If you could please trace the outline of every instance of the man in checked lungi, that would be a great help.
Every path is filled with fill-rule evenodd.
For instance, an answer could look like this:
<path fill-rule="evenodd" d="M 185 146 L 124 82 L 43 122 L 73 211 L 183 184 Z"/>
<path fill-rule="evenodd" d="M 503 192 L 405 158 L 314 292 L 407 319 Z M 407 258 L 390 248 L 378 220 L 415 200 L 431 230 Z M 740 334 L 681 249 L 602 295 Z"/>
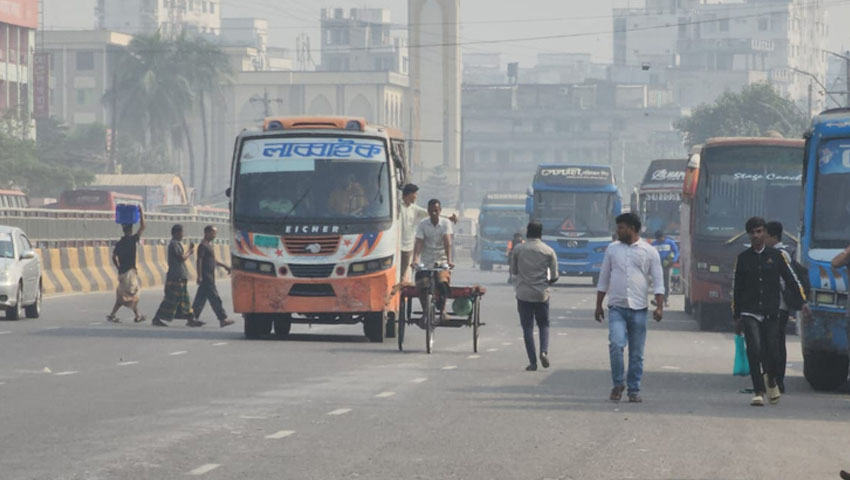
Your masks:
<path fill-rule="evenodd" d="M 138 314 L 138 308 L 140 284 L 136 268 L 137 248 L 145 228 L 144 214 L 141 206 L 139 206 L 140 219 L 138 231 L 133 235 L 133 224 L 126 224 L 122 226 L 124 235 L 117 243 L 113 251 L 112 261 L 118 271 L 118 286 L 116 290 L 116 300 L 112 311 L 107 317 L 108 321 L 115 323 L 120 321 L 116 315 L 118 311 L 122 306 L 132 309 L 135 316 L 134 321 L 137 323 L 145 321 L 145 317 Z"/>
<path fill-rule="evenodd" d="M 188 291 L 188 270 L 185 262 L 193 255 L 195 244 L 190 242 L 189 249 L 184 251 L 182 243 L 184 233 L 182 225 L 176 224 L 171 228 L 172 239 L 168 247 L 168 269 L 164 294 L 164 298 L 152 321 L 153 326 L 165 327 L 168 325 L 163 321 L 170 321 L 176 318 L 187 320 L 187 326 L 192 327 L 202 326 L 204 324 L 195 320 Z"/>

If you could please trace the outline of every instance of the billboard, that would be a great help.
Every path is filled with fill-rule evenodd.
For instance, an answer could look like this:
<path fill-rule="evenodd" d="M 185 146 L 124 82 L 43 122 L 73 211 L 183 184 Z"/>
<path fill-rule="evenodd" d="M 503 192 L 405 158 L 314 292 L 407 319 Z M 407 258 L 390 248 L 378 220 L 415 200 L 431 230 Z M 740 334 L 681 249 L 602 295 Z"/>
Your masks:
<path fill-rule="evenodd" d="M 50 114 L 49 95 L 49 75 L 50 53 L 36 52 L 33 57 L 33 112 L 35 118 L 48 118 Z"/>
<path fill-rule="evenodd" d="M 38 29 L 38 0 L 0 0 L 0 22 L 34 29 Z"/>

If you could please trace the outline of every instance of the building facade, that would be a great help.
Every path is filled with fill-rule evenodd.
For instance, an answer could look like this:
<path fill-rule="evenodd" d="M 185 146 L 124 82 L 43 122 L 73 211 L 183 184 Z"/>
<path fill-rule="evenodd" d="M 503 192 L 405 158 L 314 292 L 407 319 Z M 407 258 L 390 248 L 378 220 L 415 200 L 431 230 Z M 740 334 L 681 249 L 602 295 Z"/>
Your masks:
<path fill-rule="evenodd" d="M 318 70 L 333 72 L 390 72 L 407 75 L 408 71 L 408 63 L 407 48 L 403 39 L 392 35 L 391 12 L 387 9 L 377 9 L 355 8 L 346 13 L 342 8 L 321 10 L 321 62 Z"/>
<path fill-rule="evenodd" d="M 33 64 L 35 48 L 35 31 L 38 27 L 38 0 L 9 0 L 0 4 L 0 112 L 8 118 L 15 119 L 20 127 L 31 132 L 33 107 Z"/>
<path fill-rule="evenodd" d="M 97 25 L 99 29 L 121 32 L 133 35 L 142 34 L 150 34 L 159 31 L 166 36 L 175 36 L 183 32 L 214 36 L 220 35 L 221 26 L 221 0 L 98 0 L 96 11 Z"/>

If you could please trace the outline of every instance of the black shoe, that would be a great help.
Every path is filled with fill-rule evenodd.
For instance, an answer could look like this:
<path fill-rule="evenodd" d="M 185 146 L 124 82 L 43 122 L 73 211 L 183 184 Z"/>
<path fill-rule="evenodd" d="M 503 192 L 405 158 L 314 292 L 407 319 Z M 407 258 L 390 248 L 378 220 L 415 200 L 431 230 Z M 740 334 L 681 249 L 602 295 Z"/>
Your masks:
<path fill-rule="evenodd" d="M 850 480 L 850 473 L 849 473 L 846 471 L 842 470 L 840 473 L 840 478 L 844 480 Z"/>
<path fill-rule="evenodd" d="M 205 325 L 205 322 L 204 322 L 197 320 L 191 320 L 187 322 L 187 327 L 201 327 Z"/>
<path fill-rule="evenodd" d="M 541 363 L 544 368 L 549 368 L 550 364 L 547 352 L 541 352 L 540 355 L 540 359 Z"/>
<path fill-rule="evenodd" d="M 158 318 L 154 318 L 152 321 L 152 325 L 154 326 L 163 327 L 167 327 L 168 325 L 164 323 L 159 319 Z"/>
<path fill-rule="evenodd" d="M 526 367 L 526 371 L 537 371 L 537 365 L 535 364 L 530 364 L 530 365 Z"/>

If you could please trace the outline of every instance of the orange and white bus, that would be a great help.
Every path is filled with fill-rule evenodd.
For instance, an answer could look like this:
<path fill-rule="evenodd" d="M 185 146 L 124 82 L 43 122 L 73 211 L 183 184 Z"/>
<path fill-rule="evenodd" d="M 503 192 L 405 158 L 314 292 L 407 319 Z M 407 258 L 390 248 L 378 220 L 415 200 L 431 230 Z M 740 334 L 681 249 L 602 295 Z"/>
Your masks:
<path fill-rule="evenodd" d="M 381 342 L 386 335 L 393 336 L 398 303 L 392 289 L 399 281 L 400 243 L 401 227 L 399 222 L 400 188 L 405 184 L 409 169 L 403 136 L 400 131 L 367 124 L 363 118 L 345 117 L 290 117 L 265 119 L 263 131 L 245 131 L 237 137 L 228 194 L 231 198 L 232 246 L 232 282 L 234 311 L 244 315 L 246 338 L 257 338 L 274 332 L 279 337 L 287 337 L 292 323 L 347 324 L 363 323 L 366 336 L 373 342 Z"/>

